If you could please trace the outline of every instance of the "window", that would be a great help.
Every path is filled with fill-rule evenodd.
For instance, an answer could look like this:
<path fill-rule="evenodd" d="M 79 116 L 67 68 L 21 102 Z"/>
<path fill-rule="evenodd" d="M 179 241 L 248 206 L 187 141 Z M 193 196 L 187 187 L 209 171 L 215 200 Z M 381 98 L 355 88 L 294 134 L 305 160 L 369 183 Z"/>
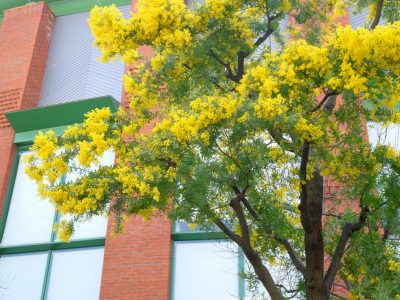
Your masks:
<path fill-rule="evenodd" d="M 210 299 L 219 299 L 223 300 L 234 299 L 239 299 L 239 279 L 238 248 L 232 243 L 227 241 L 199 240 L 197 241 L 176 241 L 174 246 L 175 250 L 174 281 L 175 279 L 174 294 L 174 300 L 188 299 L 191 294 L 191 299 L 195 300 Z"/>
<path fill-rule="evenodd" d="M 378 145 L 387 145 L 392 147 L 397 150 L 400 150 L 400 126 L 395 124 L 390 125 L 386 125 L 374 122 L 368 122 L 367 126 L 368 130 L 369 141 L 372 145 L 374 147 Z"/>
<path fill-rule="evenodd" d="M 226 239 L 223 233 L 218 231 L 204 232 L 199 228 L 193 229 L 184 222 L 177 222 L 174 227 L 172 238 L 173 238 L 173 260 L 171 264 L 172 273 L 171 299 L 176 300 L 186 300 L 190 294 L 190 299 L 197 300 L 207 299 L 212 300 L 225 300 L 244 299 L 244 282 L 239 275 L 243 270 L 243 256 L 236 244 Z"/>
<path fill-rule="evenodd" d="M 193 227 L 186 223 L 181 221 L 175 223 L 172 236 L 173 242 L 173 250 L 171 267 L 172 269 L 171 300 L 186 300 L 190 295 L 190 299 L 197 300 L 207 299 L 210 300 L 244 300 L 271 299 L 260 281 L 251 289 L 249 283 L 243 277 L 243 273 L 247 274 L 252 267 L 240 248 L 233 242 L 227 239 L 226 237 L 217 227 L 204 231 L 198 226 Z M 282 285 L 291 290 L 296 288 L 293 283 L 298 282 L 300 275 L 294 270 L 288 270 L 285 266 L 273 265 L 266 262 L 265 263 L 276 283 Z M 285 295 L 293 299 L 300 299 L 300 295 L 296 293 L 290 293 Z"/>
<path fill-rule="evenodd" d="M 106 217 L 96 217 L 91 222 L 85 223 L 78 227 L 70 242 L 66 243 L 60 242 L 52 229 L 59 221 L 60 217 L 51 204 L 38 198 L 36 184 L 30 180 L 24 172 L 25 166 L 22 159 L 27 153 L 22 149 L 18 149 L 10 191 L 8 197 L 0 229 L 0 299 L 14 300 L 35 299 L 99 299 L 104 249 L 104 245 L 107 221 Z M 107 153 L 103 158 L 102 164 L 112 164 L 114 159 L 113 153 Z M 69 175 L 63 180 L 67 180 L 74 175 Z"/>

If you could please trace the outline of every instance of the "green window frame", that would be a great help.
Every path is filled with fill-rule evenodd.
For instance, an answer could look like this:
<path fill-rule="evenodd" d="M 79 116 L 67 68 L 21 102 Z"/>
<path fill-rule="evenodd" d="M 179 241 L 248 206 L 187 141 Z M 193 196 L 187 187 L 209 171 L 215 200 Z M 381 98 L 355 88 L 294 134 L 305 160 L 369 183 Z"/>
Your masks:
<path fill-rule="evenodd" d="M 51 272 L 51 267 L 53 255 L 53 252 L 59 250 L 79 250 L 91 247 L 104 247 L 105 243 L 105 237 L 101 238 L 94 238 L 70 241 L 71 242 L 62 242 L 56 240 L 56 233 L 52 231 L 49 242 L 33 244 L 26 244 L 11 246 L 0 246 L 0 256 L 6 255 L 19 254 L 46 253 L 47 257 L 42 285 L 41 295 L 41 299 L 46 299 L 46 296 L 48 289 Z M 16 178 L 21 156 L 25 152 L 29 149 L 29 146 L 22 146 L 17 149 L 16 157 L 13 165 L 9 187 L 3 212 L 0 225 L 0 240 L 2 242 L 9 213 L 10 206 Z M 59 222 L 60 218 L 59 212 L 55 210 L 52 224 L 53 228 Z M 66 180 L 62 177 L 62 181 Z"/>
<path fill-rule="evenodd" d="M 175 243 L 185 241 L 183 242 L 209 241 L 207 242 L 229 241 L 227 236 L 223 232 L 219 231 L 207 231 L 195 230 L 184 232 L 176 232 L 176 222 L 173 222 L 172 226 L 171 243 L 171 255 L 170 274 L 171 278 L 170 283 L 169 299 L 174 300 L 175 274 L 175 266 L 176 256 Z M 238 295 L 240 300 L 244 300 L 246 296 L 245 285 L 245 279 L 239 274 L 243 274 L 245 269 L 245 261 L 243 252 L 238 245 L 238 258 L 237 262 L 238 272 Z M 231 241 L 230 242 L 235 243 Z"/>
<path fill-rule="evenodd" d="M 17 147 L 16 154 L 11 173 L 8 191 L 5 200 L 3 210 L 0 221 L 0 242 L 2 242 L 8 218 L 20 161 L 23 153 L 29 150 L 34 138 L 39 131 L 53 130 L 57 136 L 61 135 L 68 126 L 77 123 L 82 123 L 84 119 L 84 114 L 96 108 L 109 107 L 114 113 L 117 109 L 119 104 L 116 100 L 109 96 L 95 98 L 38 108 L 6 113 L 8 119 L 15 132 L 14 143 Z M 105 237 L 74 240 L 67 242 L 57 241 L 55 231 L 52 231 L 48 242 L 25 244 L 20 245 L 0 246 L 0 256 L 8 255 L 23 254 L 46 253 L 47 256 L 41 290 L 41 295 L 40 299 L 46 299 L 46 294 L 48 290 L 54 251 L 63 250 L 76 250 L 104 248 L 105 242 Z M 60 214 L 55 210 L 52 224 L 53 226 L 59 222 L 60 218 Z M 67 180 L 63 176 L 62 181 Z"/>

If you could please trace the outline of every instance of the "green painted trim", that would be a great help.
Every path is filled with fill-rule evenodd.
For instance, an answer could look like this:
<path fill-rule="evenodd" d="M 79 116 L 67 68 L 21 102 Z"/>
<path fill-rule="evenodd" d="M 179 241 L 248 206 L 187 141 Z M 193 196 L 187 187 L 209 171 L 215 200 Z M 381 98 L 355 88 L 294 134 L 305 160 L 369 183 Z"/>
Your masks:
<path fill-rule="evenodd" d="M 50 276 L 50 272 L 52 261 L 52 252 L 53 251 L 49 250 L 46 262 L 45 272 L 42 285 L 41 296 L 40 300 L 44 300 L 46 299 L 47 289 L 49 281 Z"/>
<path fill-rule="evenodd" d="M 77 13 L 86 12 L 90 11 L 95 5 L 101 6 L 105 6 L 115 4 L 116 6 L 129 5 L 132 3 L 131 0 L 113 0 L 115 1 L 109 0 L 71 0 L 67 1 L 63 0 L 65 1 L 60 1 L 50 4 L 50 6 L 55 15 L 58 16 L 68 15 Z"/>
<path fill-rule="evenodd" d="M 62 242 L 54 242 L 38 244 L 15 246 L 0 247 L 0 255 L 13 254 L 23 253 L 40 252 L 52 250 L 60 250 L 80 248 L 105 246 L 105 238 L 98 238 L 96 239 L 92 239 L 72 241 L 68 243 Z"/>
<path fill-rule="evenodd" d="M 169 299 L 172 300 L 173 300 L 174 296 L 174 291 L 175 273 L 175 242 L 173 239 L 171 242 L 171 251 L 170 270 L 170 275 L 169 294 Z M 174 223 L 172 225 L 174 228 Z"/>
<path fill-rule="evenodd" d="M 15 158 L 11 173 L 10 180 L 8 187 L 7 193 L 3 203 L 4 203 L 4 207 L 2 213 L 0 221 L 0 241 L 2 241 L 3 236 L 6 224 L 12 197 L 13 192 L 13 188 L 15 183 L 17 173 L 21 154 L 24 151 L 21 149 L 17 149 L 16 154 L 16 158 Z"/>
<path fill-rule="evenodd" d="M 114 4 L 118 6 L 126 5 L 130 5 L 132 3 L 131 0 L 72 0 L 45 0 L 46 3 L 48 3 L 51 9 L 56 16 L 61 16 L 90 11 L 95 5 L 101 6 L 105 6 L 109 5 Z M 17 7 L 22 6 L 30 2 L 39 2 L 39 0 L 30 1 L 28 0 L 0 0 L 0 16 L 3 16 L 5 10 Z"/>
<path fill-rule="evenodd" d="M 55 132 L 56 136 L 61 136 L 64 132 L 70 125 L 66 126 L 64 126 L 49 128 L 38 130 L 29 131 L 16 133 L 14 139 L 14 143 L 18 146 L 22 146 L 31 145 L 33 141 L 36 136 L 40 131 L 45 132 L 49 130 L 51 130 Z"/>
<path fill-rule="evenodd" d="M 55 211 L 55 213 L 53 221 L 53 226 L 51 234 L 50 242 L 54 242 L 56 240 L 57 236 L 57 234 L 55 230 L 54 232 L 54 228 L 56 224 L 58 224 L 60 217 L 60 215 L 58 211 Z"/>
<path fill-rule="evenodd" d="M 204 240 L 214 240 L 227 239 L 226 235 L 224 233 L 220 232 L 191 232 L 189 233 L 173 233 L 171 236 L 173 241 L 185 241 Z"/>
<path fill-rule="evenodd" d="M 244 300 L 246 295 L 245 292 L 245 281 L 243 277 L 245 269 L 244 263 L 245 263 L 244 259 L 244 255 L 242 250 L 239 245 L 238 248 L 238 266 L 239 274 L 238 279 L 239 297 L 240 300 Z"/>
<path fill-rule="evenodd" d="M 96 108 L 109 107 L 114 113 L 118 108 L 120 103 L 110 96 L 103 96 L 105 97 L 100 97 L 65 103 L 43 107 L 6 113 L 7 118 L 15 132 L 18 133 L 39 130 L 45 128 L 49 128 L 65 126 L 83 122 L 85 118 L 84 115 L 88 112 Z"/>

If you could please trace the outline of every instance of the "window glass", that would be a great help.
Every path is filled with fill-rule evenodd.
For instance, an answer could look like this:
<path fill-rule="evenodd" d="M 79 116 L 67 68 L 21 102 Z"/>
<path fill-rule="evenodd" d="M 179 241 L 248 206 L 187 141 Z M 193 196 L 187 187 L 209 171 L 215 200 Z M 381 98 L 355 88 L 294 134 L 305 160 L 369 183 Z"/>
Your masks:
<path fill-rule="evenodd" d="M 109 150 L 110 151 L 105 151 L 103 155 L 100 159 L 100 165 L 105 166 L 111 166 L 114 164 L 115 158 L 115 154 L 113 151 Z M 72 172 L 72 173 L 67 174 L 66 179 L 67 182 L 69 182 L 77 180 L 82 175 L 76 172 Z M 92 171 L 96 170 L 96 166 L 92 165 L 89 169 L 91 171 Z"/>
<path fill-rule="evenodd" d="M 272 265 L 266 262 L 264 262 L 276 284 L 284 286 L 286 290 L 291 291 L 297 290 L 297 284 L 301 279 L 299 274 L 296 270 L 292 269 L 288 269 L 282 265 L 278 261 Z M 257 279 L 252 279 L 251 283 L 247 280 L 245 280 L 245 300 L 270 299 L 271 298 L 262 283 Z M 294 300 L 303 299 L 301 294 L 296 292 L 284 294 L 284 296 Z M 244 263 L 245 273 L 248 275 L 253 268 L 246 258 L 244 258 Z M 285 259 L 290 260 L 290 258 L 288 257 Z"/>
<path fill-rule="evenodd" d="M 95 216 L 89 220 L 75 225 L 75 231 L 70 240 L 75 240 L 93 238 L 105 237 L 107 228 L 107 216 Z M 115 153 L 112 151 L 106 151 L 103 156 L 100 160 L 101 166 L 113 166 L 115 158 Z M 75 173 L 71 173 L 66 176 L 66 181 L 68 182 L 73 181 L 79 178 L 79 174 Z M 62 220 L 69 220 L 70 216 L 62 216 Z M 93 170 L 95 168 L 90 168 Z"/>
<path fill-rule="evenodd" d="M 102 268 L 104 252 L 104 248 L 88 248 L 81 250 L 70 250 L 54 251 L 53 253 L 47 295 L 47 299 L 68 300 L 72 299 L 76 300 L 99 299 Z"/>
<path fill-rule="evenodd" d="M 40 299 L 41 295 L 47 258 L 47 253 L 37 253 L 33 254 L 4 255 L 0 259 L 0 299 L 7 300 L 21 300 Z"/>
<path fill-rule="evenodd" d="M 369 122 L 367 125 L 368 129 L 368 134 L 370 142 L 374 147 L 379 144 L 384 145 L 389 145 L 398 150 L 400 150 L 400 126 L 393 124 L 388 126 L 381 124 L 373 122 Z"/>
<path fill-rule="evenodd" d="M 71 241 L 78 240 L 94 238 L 102 238 L 106 236 L 107 224 L 107 216 L 93 216 L 90 220 L 80 223 L 76 223 L 74 226 L 75 231 L 71 237 Z M 62 220 L 66 220 L 70 219 L 70 216 L 63 216 Z M 59 241 L 58 237 L 56 241 Z"/>
<path fill-rule="evenodd" d="M 214 225 L 210 228 L 205 228 L 200 226 L 196 224 L 190 224 L 184 221 L 176 221 L 174 225 L 174 233 L 179 233 L 198 232 L 217 232 L 221 231 L 218 227 L 217 225 Z"/>
<path fill-rule="evenodd" d="M 174 281 L 174 300 L 201 300 L 205 299 L 212 300 L 225 300 L 238 299 L 238 295 L 239 289 L 238 284 L 239 280 L 238 259 L 238 254 L 237 247 L 232 243 L 225 241 L 194 241 L 189 242 L 175 242 Z"/>
<path fill-rule="evenodd" d="M 187 6 L 191 8 L 195 8 L 197 4 L 198 5 L 203 5 L 205 4 L 205 0 L 187 0 L 186 3 Z"/>
<path fill-rule="evenodd" d="M 28 153 L 23 153 L 21 157 L 18 168 L 12 196 L 6 224 L 1 246 L 5 246 L 27 244 L 50 242 L 55 211 L 53 205 L 46 201 L 40 199 L 37 194 L 37 187 L 36 183 L 28 178 L 24 171 L 26 166 L 22 159 Z"/>

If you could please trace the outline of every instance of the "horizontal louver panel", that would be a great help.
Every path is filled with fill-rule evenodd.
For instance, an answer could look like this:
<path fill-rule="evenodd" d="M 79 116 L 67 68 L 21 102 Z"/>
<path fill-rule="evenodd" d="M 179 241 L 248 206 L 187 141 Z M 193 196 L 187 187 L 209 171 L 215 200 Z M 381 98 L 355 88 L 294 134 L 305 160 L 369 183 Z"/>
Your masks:
<path fill-rule="evenodd" d="M 99 51 L 92 45 L 93 39 L 87 21 L 90 12 L 76 14 L 58 17 L 56 20 L 55 27 L 52 37 L 46 69 L 41 91 L 41 96 L 39 102 L 39 106 L 45 106 L 101 96 L 110 95 L 120 101 L 122 90 L 122 84 L 121 80 L 124 69 L 124 64 L 119 61 L 104 64 L 96 60 L 100 55 Z M 126 17 L 129 16 L 130 6 L 119 7 Z"/>
<path fill-rule="evenodd" d="M 370 9 L 366 8 L 359 13 L 355 13 L 354 10 L 350 9 L 349 15 L 350 23 L 353 29 L 357 29 L 359 27 L 365 27 L 371 23 L 371 21 L 367 20 L 369 14 L 369 10 Z M 383 25 L 386 23 L 384 19 L 382 17 L 378 25 Z"/>

